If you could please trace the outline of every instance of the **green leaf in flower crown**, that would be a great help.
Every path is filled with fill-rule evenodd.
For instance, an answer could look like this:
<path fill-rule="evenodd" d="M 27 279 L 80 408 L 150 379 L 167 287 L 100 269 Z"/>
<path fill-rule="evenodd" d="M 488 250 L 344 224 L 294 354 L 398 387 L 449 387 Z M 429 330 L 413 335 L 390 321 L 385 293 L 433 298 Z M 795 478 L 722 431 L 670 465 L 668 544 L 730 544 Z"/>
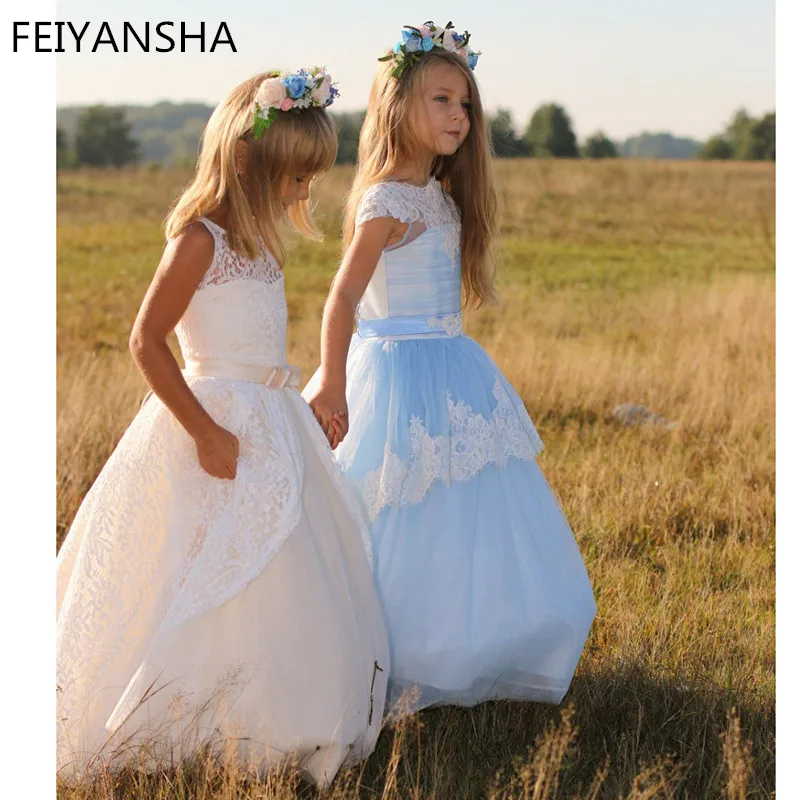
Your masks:
<path fill-rule="evenodd" d="M 277 117 L 278 113 L 278 109 L 273 107 L 269 111 L 267 117 L 267 127 L 273 124 Z"/>
<path fill-rule="evenodd" d="M 384 56 L 377 59 L 379 62 L 383 62 L 391 60 L 394 58 L 394 54 L 390 52 L 390 54 Z"/>
<path fill-rule="evenodd" d="M 253 130 L 254 139 L 258 139 L 266 130 L 268 128 L 268 124 L 262 117 L 257 114 L 254 121 Z"/>

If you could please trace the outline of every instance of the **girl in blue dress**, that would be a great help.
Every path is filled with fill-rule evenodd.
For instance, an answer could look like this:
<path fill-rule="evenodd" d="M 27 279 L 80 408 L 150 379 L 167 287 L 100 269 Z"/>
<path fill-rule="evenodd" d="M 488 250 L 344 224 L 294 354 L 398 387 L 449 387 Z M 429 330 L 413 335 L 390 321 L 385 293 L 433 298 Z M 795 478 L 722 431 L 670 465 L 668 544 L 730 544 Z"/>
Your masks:
<path fill-rule="evenodd" d="M 429 24 L 407 29 L 376 75 L 360 140 L 358 170 L 345 212 L 343 262 L 330 291 L 323 317 L 321 366 L 304 392 L 346 472 L 359 490 L 369 516 L 375 577 L 388 622 L 391 656 L 390 704 L 408 711 L 435 704 L 471 705 L 488 699 L 511 698 L 559 703 L 567 690 L 596 612 L 592 589 L 573 534 L 535 459 L 543 446 L 519 396 L 484 350 L 462 332 L 461 299 L 469 306 L 494 299 L 489 251 L 497 217 L 490 148 L 479 92 L 472 73 L 478 55 L 469 48 L 469 36 Z"/>

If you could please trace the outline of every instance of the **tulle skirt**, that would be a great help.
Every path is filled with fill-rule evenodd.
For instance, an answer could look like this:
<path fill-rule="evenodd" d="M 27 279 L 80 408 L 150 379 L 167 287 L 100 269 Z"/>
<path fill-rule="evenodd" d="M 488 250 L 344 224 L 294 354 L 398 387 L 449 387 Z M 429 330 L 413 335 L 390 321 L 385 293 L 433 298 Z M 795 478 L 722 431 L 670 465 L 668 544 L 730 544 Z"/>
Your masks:
<path fill-rule="evenodd" d="M 400 713 L 436 704 L 470 705 L 489 699 L 513 698 L 558 703 L 567 691 L 596 611 L 591 585 L 572 532 L 558 502 L 535 460 L 543 445 L 520 398 L 483 349 L 468 336 L 398 340 L 355 337 L 351 344 L 346 372 L 350 433 L 335 455 L 358 490 L 370 521 L 375 578 L 388 624 L 391 654 L 390 707 Z"/>

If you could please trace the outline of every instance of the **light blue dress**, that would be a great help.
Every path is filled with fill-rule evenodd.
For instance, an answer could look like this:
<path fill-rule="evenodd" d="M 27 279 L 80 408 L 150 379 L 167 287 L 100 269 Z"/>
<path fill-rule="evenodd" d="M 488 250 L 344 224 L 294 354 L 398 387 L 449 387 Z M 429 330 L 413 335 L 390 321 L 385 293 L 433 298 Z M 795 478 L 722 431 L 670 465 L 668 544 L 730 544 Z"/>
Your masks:
<path fill-rule="evenodd" d="M 519 396 L 481 346 L 461 332 L 460 219 L 456 205 L 433 177 L 424 187 L 392 181 L 368 189 L 359 206 L 356 225 L 377 217 L 393 217 L 409 225 L 402 243 L 383 252 L 358 310 L 358 330 L 351 341 L 347 365 L 347 396 L 351 430 L 335 455 L 360 492 L 370 520 L 375 578 L 388 622 L 391 654 L 389 703 L 399 712 L 436 704 L 470 705 L 489 699 L 511 698 L 559 703 L 569 686 L 596 611 L 592 589 L 571 529 L 535 460 L 543 445 Z M 316 375 L 303 394 L 314 391 Z"/>

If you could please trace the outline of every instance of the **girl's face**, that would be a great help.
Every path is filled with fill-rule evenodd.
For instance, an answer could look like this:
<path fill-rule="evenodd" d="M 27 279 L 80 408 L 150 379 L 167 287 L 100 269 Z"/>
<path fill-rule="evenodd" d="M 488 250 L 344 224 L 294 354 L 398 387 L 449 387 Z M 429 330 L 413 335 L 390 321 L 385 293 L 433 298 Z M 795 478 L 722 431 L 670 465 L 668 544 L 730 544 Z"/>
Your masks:
<path fill-rule="evenodd" d="M 421 102 L 416 103 L 414 123 L 422 144 L 434 155 L 453 155 L 464 142 L 470 130 L 470 120 L 469 116 L 470 96 L 468 83 L 462 72 L 455 66 L 443 62 L 432 65 L 426 74 L 421 92 Z"/>
<path fill-rule="evenodd" d="M 302 201 L 308 200 L 310 184 L 312 176 L 306 173 L 302 173 L 298 175 L 285 175 L 281 183 L 280 192 L 280 197 L 285 209 Z"/>

